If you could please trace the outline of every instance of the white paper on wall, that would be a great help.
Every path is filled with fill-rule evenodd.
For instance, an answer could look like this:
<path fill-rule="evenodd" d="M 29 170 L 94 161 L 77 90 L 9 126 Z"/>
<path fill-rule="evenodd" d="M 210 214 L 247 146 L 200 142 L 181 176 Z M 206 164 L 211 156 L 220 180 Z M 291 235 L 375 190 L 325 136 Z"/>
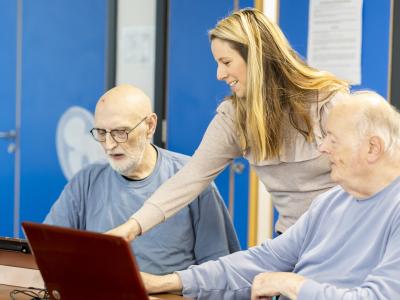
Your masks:
<path fill-rule="evenodd" d="M 121 45 L 120 51 L 122 62 L 125 64 L 144 65 L 148 65 L 152 66 L 154 62 L 155 29 L 154 26 L 124 26 L 121 31 L 121 37 L 120 41 Z"/>
<path fill-rule="evenodd" d="M 128 26 L 120 26 L 118 33 L 117 54 L 116 77 L 116 84 L 131 84 L 143 90 L 150 98 L 153 102 L 154 96 L 155 60 L 155 36 L 156 28 L 152 25 L 130 25 Z"/>
<path fill-rule="evenodd" d="M 363 0 L 310 0 L 309 13 L 308 46 L 307 60 L 309 65 L 318 69 L 328 71 L 343 79 L 347 80 L 352 84 L 361 84 L 361 57 L 362 35 L 362 12 Z"/>

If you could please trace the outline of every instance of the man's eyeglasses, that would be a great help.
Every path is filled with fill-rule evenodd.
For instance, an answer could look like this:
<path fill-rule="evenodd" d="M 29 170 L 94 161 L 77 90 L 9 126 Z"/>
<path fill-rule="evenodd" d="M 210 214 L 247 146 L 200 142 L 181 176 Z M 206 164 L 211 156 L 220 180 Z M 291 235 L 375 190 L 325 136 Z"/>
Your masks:
<path fill-rule="evenodd" d="M 121 129 L 115 129 L 109 130 L 97 128 L 91 128 L 90 132 L 95 140 L 99 142 L 105 142 L 107 133 L 110 133 L 111 136 L 115 142 L 119 143 L 123 143 L 127 141 L 128 139 L 128 135 L 136 128 L 145 120 L 146 120 L 148 116 L 146 116 L 138 122 L 135 126 L 131 128 Z"/>

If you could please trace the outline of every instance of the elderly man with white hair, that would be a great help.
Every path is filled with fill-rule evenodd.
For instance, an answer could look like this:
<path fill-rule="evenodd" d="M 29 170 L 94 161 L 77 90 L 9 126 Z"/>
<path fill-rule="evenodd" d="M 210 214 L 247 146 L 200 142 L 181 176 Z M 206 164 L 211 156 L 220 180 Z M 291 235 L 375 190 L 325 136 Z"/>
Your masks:
<path fill-rule="evenodd" d="M 325 138 L 319 149 L 328 156 L 331 162 L 331 177 L 338 185 L 315 199 L 307 212 L 289 229 L 282 235 L 259 246 L 223 257 L 215 261 L 192 267 L 186 270 L 163 276 L 143 274 L 144 281 L 149 292 L 182 291 L 185 296 L 196 298 L 219 299 L 266 299 L 279 295 L 280 299 L 315 300 L 359 299 L 400 300 L 400 115 L 384 99 L 374 92 L 358 92 L 335 104 L 328 117 Z"/>

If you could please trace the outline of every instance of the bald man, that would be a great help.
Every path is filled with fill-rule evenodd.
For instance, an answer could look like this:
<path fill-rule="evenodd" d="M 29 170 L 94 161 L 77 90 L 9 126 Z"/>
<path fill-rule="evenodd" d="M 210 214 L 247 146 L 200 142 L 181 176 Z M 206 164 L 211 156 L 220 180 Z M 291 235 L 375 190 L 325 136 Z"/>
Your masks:
<path fill-rule="evenodd" d="M 186 156 L 156 147 L 150 142 L 156 129 L 157 117 L 152 111 L 150 100 L 141 90 L 130 85 L 121 85 L 110 90 L 101 97 L 96 106 L 95 115 L 95 126 L 91 131 L 94 138 L 101 144 L 108 158 L 108 164 L 92 164 L 80 171 L 66 186 L 58 199 L 52 207 L 44 222 L 49 224 L 100 232 L 105 232 L 121 224 L 140 208 L 149 196 L 165 181 L 176 173 L 188 161 Z M 239 243 L 225 205 L 213 183 L 192 203 L 169 220 L 131 243 L 139 265 L 142 271 L 158 274 L 163 274 L 185 269 L 190 265 L 202 263 L 239 250 Z"/>
<path fill-rule="evenodd" d="M 143 274 L 146 287 L 149 292 L 182 291 L 185 296 L 195 299 L 251 299 L 271 299 L 272 296 L 281 295 L 280 300 L 334 300 L 338 299 L 369 300 L 400 300 L 400 115 L 378 94 L 371 92 L 359 92 L 334 105 L 328 117 L 326 128 L 326 136 L 319 150 L 326 154 L 331 162 L 331 178 L 339 185 L 317 197 L 308 210 L 291 228 L 275 239 L 266 241 L 262 245 L 229 255 L 218 260 L 210 262 L 168 275 L 158 276 Z"/>

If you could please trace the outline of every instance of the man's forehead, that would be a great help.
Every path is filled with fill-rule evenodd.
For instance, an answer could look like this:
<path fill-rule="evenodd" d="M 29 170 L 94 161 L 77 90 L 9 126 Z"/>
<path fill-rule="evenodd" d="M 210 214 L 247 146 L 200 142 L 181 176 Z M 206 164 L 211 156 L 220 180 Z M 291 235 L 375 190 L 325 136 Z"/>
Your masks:
<path fill-rule="evenodd" d="M 328 128 L 335 127 L 335 125 L 345 122 L 346 122 L 346 116 L 344 115 L 348 114 L 346 112 L 341 110 L 342 109 L 333 109 L 329 114 L 327 121 L 326 127 Z"/>
<path fill-rule="evenodd" d="M 329 116 L 339 120 L 343 120 L 343 122 L 348 122 L 348 123 L 360 117 L 361 113 L 361 109 L 360 105 L 352 99 L 350 100 L 344 100 L 334 105 L 329 114 Z"/>
<path fill-rule="evenodd" d="M 147 115 L 151 113 L 151 106 L 150 101 L 144 94 L 138 93 L 124 93 L 114 92 L 112 93 L 107 93 L 101 97 L 97 104 L 96 109 L 102 109 L 113 110 L 118 111 L 118 110 L 130 112 L 135 113 L 138 115 Z"/>
<path fill-rule="evenodd" d="M 354 126 L 355 128 L 356 126 L 354 116 L 352 113 L 345 109 L 339 108 L 337 109 L 333 109 L 330 113 L 327 120 L 326 125 L 326 131 L 330 133 L 337 133 L 335 134 L 346 132 L 351 132 Z"/>
<path fill-rule="evenodd" d="M 109 128 L 109 129 L 121 127 L 129 127 L 134 125 L 141 117 L 135 111 L 124 109 L 120 107 L 109 108 L 111 109 L 106 108 L 104 109 L 100 108 L 96 111 L 94 119 L 95 126 L 101 128 Z"/>

